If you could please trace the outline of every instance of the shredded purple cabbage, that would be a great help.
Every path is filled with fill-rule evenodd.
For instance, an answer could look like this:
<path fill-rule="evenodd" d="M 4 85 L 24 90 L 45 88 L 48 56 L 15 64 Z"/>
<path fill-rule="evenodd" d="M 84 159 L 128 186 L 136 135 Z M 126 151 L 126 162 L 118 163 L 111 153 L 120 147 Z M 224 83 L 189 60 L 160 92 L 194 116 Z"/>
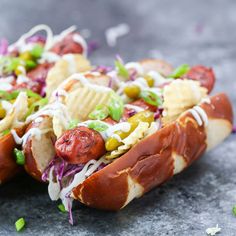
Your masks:
<path fill-rule="evenodd" d="M 46 78 L 42 77 L 39 77 L 34 80 L 39 84 L 40 84 L 41 89 L 40 94 L 40 96 L 45 97 L 46 95 Z"/>
<path fill-rule="evenodd" d="M 236 133 L 236 125 L 234 125 L 232 131 L 233 135 L 234 134 Z"/>
<path fill-rule="evenodd" d="M 42 35 L 34 35 L 26 39 L 26 43 L 43 43 L 43 45 L 46 41 L 46 37 Z"/>
<path fill-rule="evenodd" d="M 103 74 L 105 74 L 111 71 L 112 71 L 112 67 L 108 66 L 100 65 L 101 66 L 97 66 L 94 70 L 91 71 L 95 72 L 99 72 Z"/>
<path fill-rule="evenodd" d="M 8 42 L 4 37 L 2 40 L 1 38 L 0 45 L 0 55 L 6 55 L 8 52 Z"/>
<path fill-rule="evenodd" d="M 130 111 L 129 109 L 127 113 L 128 115 L 130 117 L 134 116 L 137 112 L 136 111 L 131 109 Z"/>
<path fill-rule="evenodd" d="M 134 81 L 137 75 L 137 71 L 135 70 L 133 70 L 129 77 L 129 80 Z"/>
<path fill-rule="evenodd" d="M 72 226 L 74 224 L 72 210 L 72 201 L 73 200 L 69 199 L 68 203 L 69 215 L 69 222 Z M 69 198 L 71 197 L 67 197 Z"/>
<path fill-rule="evenodd" d="M 88 44 L 88 55 L 90 55 L 100 47 L 99 43 L 95 41 L 90 41 Z"/>
<path fill-rule="evenodd" d="M 72 164 L 68 163 L 61 158 L 55 156 L 51 161 L 43 173 L 42 178 L 43 181 L 46 182 L 48 181 L 50 169 L 53 167 L 54 167 L 54 175 L 57 176 L 58 181 L 61 189 L 63 188 L 62 183 L 63 178 L 71 176 L 70 182 L 67 184 L 70 184 L 73 180 L 74 176 L 82 170 L 84 166 L 84 164 Z M 72 226 L 74 222 L 73 223 L 72 204 L 72 200 L 70 196 L 71 192 L 68 192 L 65 197 L 68 199 L 69 220 L 69 222 Z M 100 170 L 106 166 L 108 164 L 102 163 L 101 163 L 95 172 Z"/>
<path fill-rule="evenodd" d="M 154 113 L 154 118 L 155 120 L 160 118 L 160 113 L 158 109 L 157 112 Z"/>
<path fill-rule="evenodd" d="M 116 56 L 116 60 L 117 60 L 123 64 L 124 64 L 124 60 L 122 58 L 119 54 L 116 54 L 115 58 Z"/>

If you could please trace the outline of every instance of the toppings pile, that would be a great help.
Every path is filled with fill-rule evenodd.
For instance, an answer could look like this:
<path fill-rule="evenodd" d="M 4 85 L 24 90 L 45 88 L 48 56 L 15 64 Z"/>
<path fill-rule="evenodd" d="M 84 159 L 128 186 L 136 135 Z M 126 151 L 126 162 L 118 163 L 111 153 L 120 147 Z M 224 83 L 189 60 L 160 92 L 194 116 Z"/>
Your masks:
<path fill-rule="evenodd" d="M 55 155 L 52 162 L 49 163 L 43 174 L 43 180 L 49 182 L 49 194 L 52 200 L 56 200 L 61 199 L 66 211 L 70 211 L 70 222 L 73 223 L 72 219 L 71 210 L 73 198 L 73 189 L 94 173 L 108 165 L 127 152 L 136 144 L 143 139 L 161 129 L 172 121 L 176 120 L 181 113 L 193 107 L 201 102 L 207 96 L 208 90 L 201 86 L 201 82 L 187 79 L 184 74 L 191 72 L 191 68 L 186 65 L 181 66 L 175 70 L 170 69 L 167 73 L 162 73 L 157 69 L 145 68 L 145 62 L 134 62 L 125 64 L 119 57 L 115 62 L 115 68 L 99 67 L 86 72 L 74 74 L 60 84 L 51 96 L 49 107 L 57 106 L 55 104 L 62 104 L 67 114 L 66 122 L 62 122 L 60 127 L 52 127 L 57 137 L 54 145 L 55 151 Z M 37 114 L 40 116 L 48 115 L 55 119 L 54 115 L 42 111 Z"/>
<path fill-rule="evenodd" d="M 80 34 L 76 32 L 74 27 L 70 27 L 59 35 L 53 36 L 51 29 L 43 24 L 34 28 L 24 35 L 16 42 L 9 46 L 7 42 L 3 41 L 0 48 L 0 129 L 1 137 L 11 133 L 17 145 L 22 145 L 23 151 L 14 148 L 17 164 L 26 165 L 32 156 L 32 152 L 40 149 L 39 157 L 34 160 L 41 173 L 40 179 L 48 183 L 49 197 L 54 200 L 62 199 L 61 211 L 70 211 L 70 223 L 73 224 L 72 213 L 73 189 L 82 183 L 93 174 L 120 158 L 139 142 L 177 119 L 184 112 L 194 107 L 193 116 L 197 118 L 199 110 L 201 117 L 207 118 L 202 110 L 196 108 L 213 88 L 215 79 L 212 70 L 202 66 L 191 67 L 185 64 L 175 69 L 164 61 L 151 59 L 135 62 L 126 63 L 118 56 L 114 67 L 100 66 L 93 67 L 85 57 L 87 53 L 87 46 Z M 19 136 L 18 129 L 26 130 L 23 136 Z M 36 33 L 42 30 L 46 32 L 46 36 Z M 25 170 L 29 171 L 29 166 L 25 166 Z"/>

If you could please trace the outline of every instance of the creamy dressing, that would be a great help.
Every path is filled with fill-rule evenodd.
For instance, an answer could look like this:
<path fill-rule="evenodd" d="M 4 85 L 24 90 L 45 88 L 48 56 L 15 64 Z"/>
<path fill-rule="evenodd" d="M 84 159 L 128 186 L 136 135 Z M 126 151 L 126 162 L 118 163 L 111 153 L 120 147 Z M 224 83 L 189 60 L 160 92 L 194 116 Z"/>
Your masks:
<path fill-rule="evenodd" d="M 55 35 L 53 39 L 53 45 L 61 41 L 69 34 L 75 31 L 76 30 L 76 26 L 74 25 L 72 26 L 71 26 L 63 31 L 58 35 Z"/>
<path fill-rule="evenodd" d="M 83 49 L 83 56 L 87 57 L 88 49 L 86 41 L 82 38 L 84 37 L 82 37 L 78 34 L 74 34 L 73 36 L 73 40 L 77 43 L 81 45 Z"/>
<path fill-rule="evenodd" d="M 49 26 L 42 24 L 41 24 L 34 27 L 28 32 L 22 35 L 16 42 L 9 46 L 9 51 L 11 51 L 17 48 L 22 52 L 23 51 L 26 44 L 25 40 L 32 36 L 36 33 L 40 31 L 45 31 L 47 35 L 45 44 L 44 49 L 47 50 L 51 47 L 52 42 L 53 38 L 53 34 L 51 28 Z"/>
<path fill-rule="evenodd" d="M 134 110 L 136 112 L 140 112 L 145 110 L 141 107 L 130 104 L 125 104 L 124 106 L 125 108 Z"/>
<path fill-rule="evenodd" d="M 53 52 L 46 51 L 44 52 L 43 53 L 39 61 L 37 61 L 41 64 L 46 62 L 53 63 L 54 63 L 60 60 L 61 58 L 60 56 Z"/>
<path fill-rule="evenodd" d="M 63 58 L 68 64 L 69 73 L 72 74 L 76 73 L 77 71 L 77 67 L 75 58 L 73 54 L 65 54 L 67 55 L 63 55 L 62 59 Z"/>
<path fill-rule="evenodd" d="M 133 81 L 130 83 L 136 85 L 141 89 L 139 90 L 143 90 L 145 88 L 149 88 L 149 87 L 147 82 L 144 78 L 140 77 L 138 78 L 134 81 Z"/>
<path fill-rule="evenodd" d="M 111 135 L 111 138 L 113 138 L 117 140 L 118 142 L 122 142 L 122 141 L 121 137 L 117 134 L 115 134 L 115 133 Z"/>
<path fill-rule="evenodd" d="M 52 167 L 49 171 L 49 176 L 48 183 L 49 181 L 48 188 L 48 193 L 51 200 L 54 201 L 58 200 L 60 195 L 60 185 L 58 180 L 58 176 L 57 178 L 56 176 L 57 180 L 56 182 L 53 181 L 54 177 L 53 175 L 54 167 Z"/>
<path fill-rule="evenodd" d="M 34 123 L 41 123 L 43 121 L 43 117 L 37 117 L 34 121 Z"/>
<path fill-rule="evenodd" d="M 13 87 L 10 83 L 6 82 L 4 82 L 0 81 L 0 90 L 8 91 L 12 89 Z"/>
<path fill-rule="evenodd" d="M 62 202 L 64 205 L 66 210 L 68 211 L 68 204 L 67 202 L 68 198 L 66 196 L 76 187 L 83 182 L 86 178 L 85 173 L 86 175 L 86 171 L 87 172 L 90 165 L 94 165 L 96 162 L 96 160 L 90 160 L 83 168 L 81 171 L 76 174 L 75 175 L 73 180 L 71 184 L 65 188 L 62 189 L 59 196 L 62 201 Z"/>
<path fill-rule="evenodd" d="M 130 69 L 135 69 L 138 74 L 139 75 L 143 75 L 144 74 L 144 70 L 140 63 L 136 62 L 130 62 L 125 64 L 125 68 L 129 70 Z"/>
<path fill-rule="evenodd" d="M 11 84 L 14 80 L 14 76 L 8 76 L 6 77 L 1 77 L 0 80 L 0 85 L 3 83 L 7 83 Z"/>
<path fill-rule="evenodd" d="M 17 145 L 18 144 L 22 144 L 23 147 L 26 143 L 29 137 L 34 137 L 39 141 L 41 139 L 41 135 L 50 132 L 48 131 L 52 131 L 52 129 L 42 129 L 42 130 L 38 128 L 33 128 L 29 129 L 22 137 L 19 137 L 15 130 L 11 130 L 11 133 Z"/>
<path fill-rule="evenodd" d="M 113 135 L 113 133 L 117 132 L 115 131 L 129 132 L 131 127 L 130 123 L 126 122 L 122 122 L 117 124 L 116 124 L 109 127 L 105 132 L 106 132 L 106 136 L 109 137 Z"/>
<path fill-rule="evenodd" d="M 194 118 L 197 122 L 199 126 L 202 126 L 204 122 L 205 127 L 206 126 L 208 125 L 208 117 L 205 111 L 199 106 L 194 106 L 193 108 L 188 111 L 193 115 Z"/>
<path fill-rule="evenodd" d="M 13 106 L 10 102 L 3 100 L 2 102 L 1 100 L 2 107 L 6 112 L 6 114 L 9 114 L 12 110 Z"/>
<path fill-rule="evenodd" d="M 67 83 L 73 80 L 78 80 L 84 87 L 88 87 L 95 90 L 95 91 L 102 92 L 109 92 L 113 91 L 112 89 L 101 85 L 98 85 L 90 83 L 86 77 L 82 74 L 78 73 L 75 73 L 67 79 L 63 81 L 53 93 L 53 97 L 58 97 L 58 91 L 64 90 L 65 92 L 62 92 L 61 96 L 65 95 L 66 97 L 65 90 L 63 88 L 65 87 Z"/>
<path fill-rule="evenodd" d="M 204 97 L 206 98 L 202 98 L 201 103 L 205 103 L 210 104 L 211 102 L 210 98 L 208 97 Z"/>
<path fill-rule="evenodd" d="M 18 75 L 16 83 L 18 84 L 25 83 L 26 83 L 30 81 L 30 79 L 25 75 L 19 74 L 21 75 Z"/>
<path fill-rule="evenodd" d="M 33 120 L 34 120 L 38 117 L 43 115 L 47 115 L 51 117 L 59 115 L 61 116 L 59 118 L 63 120 L 70 120 L 70 118 L 67 112 L 65 105 L 59 102 L 55 102 L 50 104 L 49 104 L 45 106 L 37 112 L 27 117 L 26 122 L 28 123 Z M 62 112 L 60 114 L 60 111 L 64 111 Z M 61 114 L 62 113 L 64 114 Z"/>
<path fill-rule="evenodd" d="M 154 86 L 159 86 L 168 82 L 170 82 L 174 80 L 172 79 L 168 79 L 164 77 L 159 73 L 156 71 L 151 71 L 147 73 L 147 75 L 153 78 L 154 82 Z"/>

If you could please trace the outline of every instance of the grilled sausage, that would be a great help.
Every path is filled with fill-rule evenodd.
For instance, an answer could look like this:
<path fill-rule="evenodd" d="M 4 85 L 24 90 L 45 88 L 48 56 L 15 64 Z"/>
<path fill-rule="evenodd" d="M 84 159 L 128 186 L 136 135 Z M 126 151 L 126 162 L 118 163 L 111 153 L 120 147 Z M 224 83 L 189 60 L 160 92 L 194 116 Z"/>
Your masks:
<path fill-rule="evenodd" d="M 105 148 L 105 144 L 103 139 L 102 136 L 96 131 L 82 126 L 71 130 L 66 131 L 56 142 L 55 144 L 56 154 L 60 157 L 64 159 L 66 161 L 73 164 L 82 164 L 86 163 L 90 160 L 93 159 L 97 159 L 102 156 L 106 152 Z"/>

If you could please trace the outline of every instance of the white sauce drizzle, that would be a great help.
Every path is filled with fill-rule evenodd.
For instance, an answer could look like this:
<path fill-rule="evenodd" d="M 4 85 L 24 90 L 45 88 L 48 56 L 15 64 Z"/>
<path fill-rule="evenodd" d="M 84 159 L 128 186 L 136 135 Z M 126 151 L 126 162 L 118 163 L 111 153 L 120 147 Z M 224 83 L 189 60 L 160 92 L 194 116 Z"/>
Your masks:
<path fill-rule="evenodd" d="M 6 112 L 6 114 L 9 114 L 13 107 L 13 106 L 10 102 L 3 100 L 2 102 L 1 100 L 2 107 Z"/>
<path fill-rule="evenodd" d="M 41 138 L 41 135 L 46 133 L 52 130 L 53 129 L 42 129 L 42 130 L 38 128 L 33 128 L 29 129 L 22 137 L 19 137 L 15 130 L 11 130 L 11 133 L 14 139 L 17 144 L 22 144 L 22 146 L 24 146 L 28 139 L 28 138 L 33 136 L 38 140 L 42 139 Z"/>
<path fill-rule="evenodd" d="M 4 77 L 0 78 L 0 84 L 3 83 L 12 83 L 14 81 L 14 77 L 12 76 L 7 76 L 9 77 Z"/>
<path fill-rule="evenodd" d="M 64 86 L 69 82 L 72 80 L 77 80 L 81 82 L 82 86 L 87 87 L 88 87 L 95 90 L 99 92 L 109 92 L 114 91 L 110 88 L 106 87 L 102 85 L 98 85 L 90 83 L 86 77 L 85 78 L 84 74 L 79 73 L 75 73 L 67 79 L 62 82 L 55 91 L 54 91 L 52 96 L 57 98 L 58 96 L 62 96 L 67 95 L 67 93 L 64 89 Z M 63 90 L 65 91 L 62 91 Z"/>
<path fill-rule="evenodd" d="M 62 189 L 59 196 L 61 198 L 62 202 L 64 205 L 66 210 L 68 211 L 68 203 L 67 205 L 68 198 L 66 197 L 73 189 L 74 188 L 83 182 L 86 178 L 86 176 L 85 175 L 88 170 L 89 166 L 96 163 L 96 160 L 90 160 L 83 168 L 82 170 L 75 175 L 73 180 L 71 184 L 65 188 Z"/>
<path fill-rule="evenodd" d="M 5 82 L 1 82 L 0 80 L 0 90 L 8 91 L 12 89 L 14 87 L 9 83 Z"/>
<path fill-rule="evenodd" d="M 71 26 L 63 31 L 58 35 L 55 35 L 53 39 L 53 45 L 61 41 L 69 34 L 77 30 L 75 29 L 78 28 L 74 25 Z"/>
<path fill-rule="evenodd" d="M 40 31 L 45 31 L 47 35 L 45 44 L 44 49 L 47 50 L 51 47 L 53 39 L 53 35 L 52 31 L 50 27 L 44 24 L 41 24 L 34 27 L 29 31 L 21 36 L 16 42 L 9 46 L 9 50 L 12 51 L 15 47 L 19 48 L 20 51 L 24 50 L 24 46 L 26 45 L 26 39 L 27 39 L 36 33 Z"/>
<path fill-rule="evenodd" d="M 87 44 L 83 37 L 81 35 L 77 34 L 76 34 L 74 35 L 73 36 L 73 40 L 77 43 L 81 45 L 83 49 L 83 56 L 87 57 L 88 49 Z"/>
<path fill-rule="evenodd" d="M 52 63 L 56 62 L 61 59 L 61 57 L 55 53 L 49 51 L 45 51 L 42 55 L 42 56 L 39 61 L 40 64 L 47 62 Z"/>
<path fill-rule="evenodd" d="M 144 111 L 144 109 L 138 106 L 137 106 L 130 104 L 125 104 L 124 106 L 125 108 L 134 110 L 135 112 L 139 112 Z"/>
<path fill-rule="evenodd" d="M 20 74 L 19 76 L 18 74 L 17 81 L 16 80 L 17 84 L 25 83 L 26 81 L 26 83 L 30 81 L 30 79 L 25 75 Z"/>
<path fill-rule="evenodd" d="M 206 127 L 208 124 L 208 118 L 206 113 L 202 108 L 198 106 L 194 106 L 193 108 L 188 111 L 193 115 L 194 118 L 197 122 L 199 126 L 202 126 L 203 122 Z"/>
<path fill-rule="evenodd" d="M 205 103 L 210 104 L 211 102 L 210 98 L 208 97 L 204 97 L 206 98 L 202 98 L 201 103 Z"/>
<path fill-rule="evenodd" d="M 49 181 L 48 188 L 48 192 L 49 196 L 52 201 L 55 201 L 59 199 L 60 191 L 60 185 L 58 181 L 58 179 L 56 176 L 57 180 L 55 183 L 53 180 L 53 175 L 54 167 L 52 167 L 49 172 L 49 176 L 48 183 Z"/>
<path fill-rule="evenodd" d="M 163 77 L 161 74 L 156 71 L 151 71 L 146 75 L 148 75 L 154 79 L 154 86 L 159 86 L 163 84 L 168 82 L 172 82 L 174 80 L 172 79 Z"/>
<path fill-rule="evenodd" d="M 117 134 L 115 134 L 115 133 L 111 135 L 111 138 L 113 138 L 117 140 L 118 142 L 122 142 L 122 141 L 121 137 Z"/>
<path fill-rule="evenodd" d="M 136 62 L 130 62 L 126 64 L 125 63 L 125 68 L 128 69 L 135 69 L 137 71 L 138 75 L 143 75 L 144 74 L 144 70 L 140 63 Z"/>
<path fill-rule="evenodd" d="M 69 66 L 69 73 L 72 74 L 76 73 L 77 69 L 75 58 L 73 54 L 66 54 L 65 56 L 64 54 L 62 58 L 67 61 L 67 62 Z"/>

